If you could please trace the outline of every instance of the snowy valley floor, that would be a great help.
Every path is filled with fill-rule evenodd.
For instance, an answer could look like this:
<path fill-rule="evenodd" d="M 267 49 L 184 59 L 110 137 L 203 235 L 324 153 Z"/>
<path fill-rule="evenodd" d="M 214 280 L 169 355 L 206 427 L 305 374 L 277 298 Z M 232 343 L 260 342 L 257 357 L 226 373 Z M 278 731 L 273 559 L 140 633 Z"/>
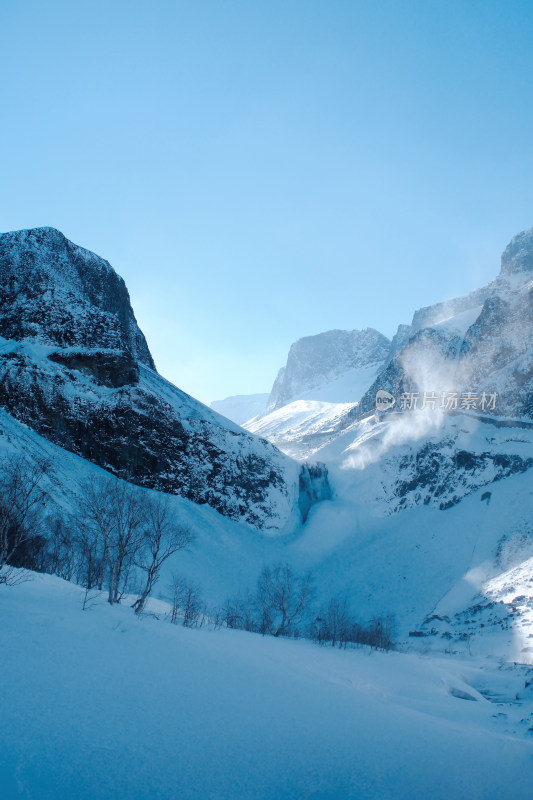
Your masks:
<path fill-rule="evenodd" d="M 531 668 L 488 659 L 332 649 L 301 641 L 276 640 L 242 632 L 186 629 L 148 615 L 138 621 L 128 606 L 109 607 L 101 597 L 88 610 L 82 611 L 83 589 L 50 576 L 36 575 L 17 587 L 0 587 L 1 642 L 0 661 L 0 797 L 42 800 L 143 800 L 197 800 L 365 799 L 524 800 L 533 796 L 533 739 L 531 715 Z"/>

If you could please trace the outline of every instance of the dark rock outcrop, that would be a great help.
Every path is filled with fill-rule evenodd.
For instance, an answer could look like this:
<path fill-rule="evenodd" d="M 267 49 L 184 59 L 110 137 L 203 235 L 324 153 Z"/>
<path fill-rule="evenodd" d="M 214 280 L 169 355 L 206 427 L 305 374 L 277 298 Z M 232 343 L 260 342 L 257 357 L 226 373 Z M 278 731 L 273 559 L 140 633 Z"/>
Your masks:
<path fill-rule="evenodd" d="M 135 321 L 126 286 L 105 260 L 71 243 L 55 229 L 45 228 L 0 235 L 0 337 L 0 406 L 45 438 L 138 485 L 181 495 L 197 503 L 207 503 L 224 515 L 263 528 L 279 528 L 295 516 L 298 488 L 298 466 L 266 441 L 253 436 L 188 396 L 157 374 L 145 340 Z"/>
<path fill-rule="evenodd" d="M 93 377 L 98 385 L 116 388 L 128 385 L 136 385 L 139 381 L 139 366 L 129 352 L 111 351 L 100 351 L 92 352 L 76 351 L 72 352 L 66 351 L 64 352 L 52 352 L 47 356 L 51 361 Z"/>
<path fill-rule="evenodd" d="M 395 511 L 415 505 L 436 505 L 442 510 L 448 509 L 479 488 L 519 473 L 525 472 L 533 467 L 533 458 L 524 458 L 519 455 L 486 451 L 478 453 L 467 450 L 454 448 L 452 442 L 427 442 L 414 454 L 402 457 L 397 463 L 398 477 L 394 486 L 394 495 L 398 499 Z"/>
<path fill-rule="evenodd" d="M 108 262 L 91 252 L 72 243 L 60 232 L 52 228 L 39 228 L 0 234 L 0 335 L 8 339 L 20 340 L 27 339 L 63 347 L 102 348 L 129 352 L 138 361 L 156 369 L 144 336 L 137 325 L 126 286 L 122 278 L 118 276 Z"/>

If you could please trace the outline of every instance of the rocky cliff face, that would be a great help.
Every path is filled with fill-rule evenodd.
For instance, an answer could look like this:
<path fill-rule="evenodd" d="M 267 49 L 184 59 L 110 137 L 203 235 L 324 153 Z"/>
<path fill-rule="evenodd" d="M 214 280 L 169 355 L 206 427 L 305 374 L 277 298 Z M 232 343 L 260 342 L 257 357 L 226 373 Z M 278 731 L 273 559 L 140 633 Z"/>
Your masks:
<path fill-rule="evenodd" d="M 197 503 L 207 503 L 224 515 L 264 528 L 279 528 L 294 517 L 298 496 L 299 467 L 268 443 L 246 432 L 177 389 L 158 375 L 144 337 L 137 325 L 124 282 L 106 261 L 68 241 L 58 230 L 43 228 L 0 235 L 0 406 L 51 441 L 136 484 L 182 495 Z"/>
<path fill-rule="evenodd" d="M 377 432 L 383 427 L 390 442 L 410 442 L 407 454 L 387 459 L 392 474 L 391 489 L 395 510 L 419 504 L 435 504 L 440 508 L 448 508 L 478 488 L 532 468 L 530 433 L 533 428 L 533 233 L 532 229 L 515 236 L 503 253 L 500 274 L 492 283 L 465 297 L 438 304 L 415 313 L 411 326 L 401 329 L 393 344 L 391 359 L 365 394 L 356 410 L 359 422 L 375 419 Z M 376 394 L 381 388 L 389 392 L 397 399 L 394 407 L 376 415 Z M 486 430 L 481 441 L 476 441 L 476 430 Z M 465 416 L 473 418 L 474 428 L 468 427 Z M 450 423 L 453 418 L 465 420 L 458 425 Z M 431 439 L 422 434 L 431 430 Z"/>
<path fill-rule="evenodd" d="M 335 330 L 300 339 L 291 346 L 286 366 L 281 369 L 272 388 L 267 408 L 271 411 L 284 405 L 298 395 L 333 381 L 349 370 L 366 367 L 386 359 L 390 349 L 390 341 L 376 330 L 368 328 L 362 331 L 351 331 Z"/>
<path fill-rule="evenodd" d="M 60 232 L 52 228 L 40 228 L 0 234 L 0 335 L 7 339 L 37 341 L 62 347 L 100 348 L 128 353 L 132 359 L 156 369 L 145 339 L 137 325 L 126 286 L 107 261 L 72 243 Z"/>
<path fill-rule="evenodd" d="M 423 402 L 424 393 L 457 392 L 459 397 L 459 411 L 462 395 L 469 392 L 478 396 L 476 406 L 464 411 L 479 411 L 491 417 L 527 420 L 533 418 L 533 228 L 513 238 L 502 255 L 500 275 L 490 284 L 468 295 L 417 311 L 410 326 L 402 326 L 393 342 L 390 361 L 361 400 L 358 411 L 359 417 L 375 411 L 375 396 L 378 389 L 386 389 L 399 399 L 403 393 L 417 393 L 419 405 Z M 483 394 L 497 394 L 496 402 L 482 407 L 481 400 Z M 398 402 L 394 411 L 401 410 Z"/>

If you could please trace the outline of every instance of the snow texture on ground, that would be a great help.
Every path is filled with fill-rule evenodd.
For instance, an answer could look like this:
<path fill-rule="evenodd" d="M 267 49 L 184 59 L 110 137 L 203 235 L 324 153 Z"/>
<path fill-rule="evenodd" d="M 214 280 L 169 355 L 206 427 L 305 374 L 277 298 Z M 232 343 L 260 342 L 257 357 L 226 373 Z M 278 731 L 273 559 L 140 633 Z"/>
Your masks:
<path fill-rule="evenodd" d="M 82 611 L 83 590 L 53 577 L 32 575 L 30 582 L 1 590 L 2 640 L 0 679 L 0 710 L 2 741 L 0 752 L 0 793 L 5 800 L 90 800 L 158 798 L 188 800 L 281 800 L 287 798 L 322 800 L 412 800 L 419 797 L 435 800 L 529 800 L 533 778 L 533 743 L 523 706 L 531 701 L 525 669 L 490 661 L 324 648 L 302 641 L 276 640 L 242 632 L 185 629 L 147 615 L 138 621 L 129 607 L 109 607 L 100 596 Z"/>

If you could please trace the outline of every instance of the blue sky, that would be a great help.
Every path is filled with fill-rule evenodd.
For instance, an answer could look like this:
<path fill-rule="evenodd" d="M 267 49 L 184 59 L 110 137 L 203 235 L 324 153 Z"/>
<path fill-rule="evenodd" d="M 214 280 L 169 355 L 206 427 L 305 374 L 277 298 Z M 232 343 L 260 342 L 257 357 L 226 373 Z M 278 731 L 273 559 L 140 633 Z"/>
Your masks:
<path fill-rule="evenodd" d="M 391 337 L 400 322 L 408 322 L 415 308 L 466 292 L 496 276 L 501 252 L 513 234 L 533 224 L 533 4 L 527 2 L 307 0 L 89 2 L 3 0 L 0 32 L 1 122 L 0 231 L 51 224 L 73 240 L 107 258 L 128 284 L 134 308 L 161 373 L 205 403 L 231 394 L 268 391 L 294 339 L 333 328 L 377 328 Z"/>

